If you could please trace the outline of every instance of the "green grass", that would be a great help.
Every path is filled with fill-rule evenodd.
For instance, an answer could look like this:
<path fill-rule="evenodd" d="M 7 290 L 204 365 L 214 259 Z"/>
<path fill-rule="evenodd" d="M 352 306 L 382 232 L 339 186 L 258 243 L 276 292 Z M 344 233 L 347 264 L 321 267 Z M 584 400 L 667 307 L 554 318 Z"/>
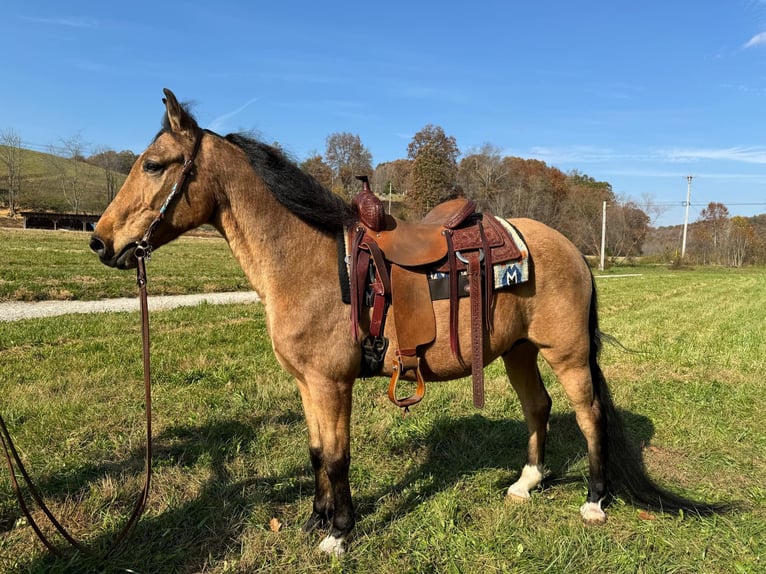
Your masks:
<path fill-rule="evenodd" d="M 0 268 L 0 301 L 69 300 L 89 300 L 113 297 L 129 297 L 135 295 L 135 273 L 131 271 L 116 271 L 103 265 L 88 246 L 90 235 L 82 232 L 62 231 L 57 232 L 0 228 L 0 241 L 4 245 Z M 221 236 L 184 236 L 156 251 L 146 266 L 152 293 L 156 295 L 248 290 L 249 284 Z"/>
<path fill-rule="evenodd" d="M 469 380 L 429 385 L 427 397 L 405 420 L 387 400 L 384 379 L 360 380 L 355 389 L 351 481 L 359 518 L 348 556 L 338 561 L 315 551 L 322 535 L 299 532 L 310 511 L 313 482 L 307 451 L 306 430 L 295 385 L 274 360 L 260 305 L 202 306 L 153 313 L 152 328 L 156 454 L 154 483 L 148 510 L 116 565 L 140 572 L 374 572 L 382 574 L 406 572 L 761 572 L 766 567 L 766 440 L 762 422 L 766 272 L 760 269 L 668 271 L 661 268 L 637 270 L 641 277 L 599 279 L 603 328 L 636 353 L 606 346 L 601 362 L 633 438 L 644 445 L 648 469 L 659 482 L 685 494 L 713 501 L 739 500 L 744 508 L 727 515 L 684 519 L 674 515 L 648 516 L 617 499 L 610 507 L 606 526 L 584 527 L 577 511 L 586 493 L 584 445 L 561 388 L 544 368 L 544 376 L 554 402 L 547 463 L 551 476 L 526 506 L 506 503 L 502 495 L 525 461 L 526 430 L 518 403 L 496 362 L 487 369 L 487 407 L 481 411 L 473 409 Z M 2 412 L 35 479 L 62 520 L 96 549 L 105 546 L 128 514 L 141 482 L 143 415 L 138 314 L 122 313 L 93 316 L 70 316 L 0 324 L 0 385 Z M 48 555 L 20 519 L 7 476 L 0 476 L 0 572 L 110 572 L 77 556 L 63 562 Z M 284 525 L 277 533 L 268 528 L 273 517 Z M 166 272 L 156 256 L 154 274 Z"/>

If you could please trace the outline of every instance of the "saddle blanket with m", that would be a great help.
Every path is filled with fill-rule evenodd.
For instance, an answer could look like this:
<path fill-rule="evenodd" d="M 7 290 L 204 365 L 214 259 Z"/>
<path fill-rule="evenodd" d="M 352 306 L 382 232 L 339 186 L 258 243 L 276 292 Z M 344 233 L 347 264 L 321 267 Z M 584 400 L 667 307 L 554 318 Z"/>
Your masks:
<path fill-rule="evenodd" d="M 529 257 L 526 245 L 521 235 L 511 223 L 504 219 L 496 217 L 494 218 L 505 228 L 518 248 L 521 255 L 519 259 L 505 262 L 493 262 L 494 289 L 498 290 L 529 281 Z M 431 289 L 432 300 L 449 299 L 448 295 L 440 285 L 449 280 L 449 272 L 443 271 L 429 271 L 427 275 Z M 462 282 L 467 280 L 467 270 L 459 272 Z M 463 295 L 468 296 L 467 292 Z"/>

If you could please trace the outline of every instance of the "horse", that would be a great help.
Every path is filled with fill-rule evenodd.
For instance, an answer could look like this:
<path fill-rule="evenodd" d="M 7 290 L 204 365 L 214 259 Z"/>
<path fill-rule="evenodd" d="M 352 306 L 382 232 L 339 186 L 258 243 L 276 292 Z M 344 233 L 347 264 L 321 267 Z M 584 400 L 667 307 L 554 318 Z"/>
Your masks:
<path fill-rule="evenodd" d="M 240 134 L 220 135 L 202 128 L 171 91 L 164 89 L 163 127 L 133 166 L 120 191 L 102 215 L 90 239 L 90 247 L 105 265 L 121 269 L 136 268 L 138 250 L 148 249 L 141 240 L 151 233 L 151 248 L 156 249 L 199 225 L 210 224 L 221 233 L 263 304 L 271 343 L 277 360 L 297 381 L 308 430 L 309 455 L 314 474 L 314 506 L 302 530 L 329 529 L 318 548 L 325 553 L 339 555 L 345 551 L 355 520 L 349 477 L 352 389 L 363 362 L 360 343 L 350 327 L 350 307 L 342 301 L 339 273 L 338 237 L 355 221 L 352 206 L 302 171 L 277 148 Z M 527 462 L 505 496 L 525 502 L 544 479 L 544 452 L 552 401 L 543 384 L 537 361 L 540 354 L 562 385 L 586 442 L 589 472 L 587 498 L 579 510 L 585 524 L 606 523 L 605 506 L 611 496 L 622 493 L 634 504 L 648 509 L 706 515 L 722 509 L 721 505 L 690 500 L 657 485 L 647 474 L 639 448 L 630 441 L 597 360 L 605 336 L 599 329 L 595 283 L 588 264 L 574 244 L 557 231 L 532 219 L 508 219 L 526 241 L 531 262 L 529 281 L 495 292 L 492 331 L 484 340 L 484 366 L 500 356 L 528 426 Z M 471 362 L 458 359 L 450 349 L 448 302 L 434 301 L 437 338 L 421 353 L 425 381 L 451 380 L 469 375 Z M 470 349 L 470 317 L 464 304 L 459 313 L 459 339 L 464 349 Z M 395 358 L 388 348 L 379 375 L 391 376 Z M 296 273 L 311 273 L 309 282 L 296 280 Z M 385 325 L 385 336 L 395 336 L 389 323 Z M 360 328 L 370 327 L 367 316 Z"/>

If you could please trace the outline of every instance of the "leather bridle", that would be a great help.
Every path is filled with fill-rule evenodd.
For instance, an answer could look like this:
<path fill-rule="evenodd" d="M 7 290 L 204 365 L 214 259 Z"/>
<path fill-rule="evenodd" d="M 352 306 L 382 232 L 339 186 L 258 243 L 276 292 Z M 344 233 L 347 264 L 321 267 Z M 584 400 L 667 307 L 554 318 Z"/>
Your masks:
<path fill-rule="evenodd" d="M 168 208 L 176 196 L 181 193 L 185 184 L 187 178 L 194 166 L 194 162 L 198 153 L 204 131 L 200 130 L 197 135 L 195 141 L 194 146 L 190 155 L 185 161 L 183 165 L 182 170 L 161 207 L 158 214 L 146 230 L 141 240 L 136 243 L 136 247 L 134 251 L 134 257 L 139 261 L 150 258 L 152 249 L 150 242 L 150 238 L 158 226 L 162 221 Z"/>
<path fill-rule="evenodd" d="M 126 523 L 104 554 L 97 554 L 75 539 L 59 522 L 45 503 L 41 494 L 32 481 L 13 442 L 4 419 L 0 415 L 0 438 L 9 470 L 13 489 L 18 500 L 19 506 L 27 521 L 46 548 L 58 557 L 64 558 L 64 553 L 47 538 L 33 517 L 27 505 L 20 487 L 17 472 L 21 475 L 31 496 L 56 530 L 73 548 L 82 553 L 104 561 L 115 553 L 128 536 L 144 511 L 150 490 L 152 470 L 152 427 L 151 394 L 150 350 L 148 301 L 146 285 L 147 281 L 145 260 L 149 259 L 152 251 L 150 240 L 152 235 L 163 219 L 168 208 L 176 196 L 180 194 L 192 169 L 200 147 L 203 131 L 199 130 L 191 155 L 187 158 L 168 196 L 161 207 L 158 214 L 149 226 L 140 241 L 136 242 L 134 253 L 137 263 L 136 280 L 139 291 L 142 339 L 142 350 L 146 421 L 145 478 L 142 490 Z"/>

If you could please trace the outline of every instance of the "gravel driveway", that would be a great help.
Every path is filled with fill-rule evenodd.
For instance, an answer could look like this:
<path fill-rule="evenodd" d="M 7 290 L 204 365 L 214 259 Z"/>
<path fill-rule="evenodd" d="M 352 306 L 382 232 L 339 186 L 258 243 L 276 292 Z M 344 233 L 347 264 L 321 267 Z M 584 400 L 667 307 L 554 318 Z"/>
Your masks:
<path fill-rule="evenodd" d="M 88 313 L 134 311 L 139 310 L 139 300 L 137 296 L 133 298 L 110 299 L 95 301 L 51 301 L 29 302 L 0 302 L 0 322 L 55 316 L 76 313 Z M 148 296 L 149 311 L 185 306 L 193 306 L 206 302 L 211 304 L 249 303 L 261 300 L 255 292 L 228 292 L 170 296 Z"/>

